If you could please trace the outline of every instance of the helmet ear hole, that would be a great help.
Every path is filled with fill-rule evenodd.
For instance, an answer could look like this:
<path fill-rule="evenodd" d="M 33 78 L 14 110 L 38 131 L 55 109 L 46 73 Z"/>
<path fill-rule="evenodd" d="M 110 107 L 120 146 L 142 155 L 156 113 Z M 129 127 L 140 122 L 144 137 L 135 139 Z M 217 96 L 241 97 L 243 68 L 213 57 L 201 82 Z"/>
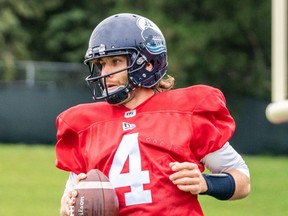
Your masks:
<path fill-rule="evenodd" d="M 145 69 L 150 72 L 151 71 L 153 70 L 154 66 L 153 61 L 150 62 L 149 61 L 146 65 L 146 68 Z"/>

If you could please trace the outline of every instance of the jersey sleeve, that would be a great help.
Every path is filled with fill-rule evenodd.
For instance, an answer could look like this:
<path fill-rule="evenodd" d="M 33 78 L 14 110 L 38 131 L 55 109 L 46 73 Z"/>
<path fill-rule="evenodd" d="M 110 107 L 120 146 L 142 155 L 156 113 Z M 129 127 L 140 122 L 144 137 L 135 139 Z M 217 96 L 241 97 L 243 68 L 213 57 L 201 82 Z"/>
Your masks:
<path fill-rule="evenodd" d="M 82 172 L 86 172 L 85 162 L 81 154 L 81 151 L 79 143 L 79 138 L 78 133 L 74 130 L 65 122 L 61 116 L 58 116 L 56 120 L 57 135 L 56 154 L 56 167 L 57 167 L 63 170 L 70 171 L 71 171 L 78 174 Z"/>
<path fill-rule="evenodd" d="M 193 112 L 192 122 L 193 130 L 193 151 L 197 156 L 200 161 L 205 155 L 206 155 L 219 149 L 230 139 L 233 134 L 235 130 L 235 122 L 226 106 L 226 101 L 224 96 L 222 92 L 215 88 L 211 88 L 205 94 L 200 103 L 198 103 Z"/>

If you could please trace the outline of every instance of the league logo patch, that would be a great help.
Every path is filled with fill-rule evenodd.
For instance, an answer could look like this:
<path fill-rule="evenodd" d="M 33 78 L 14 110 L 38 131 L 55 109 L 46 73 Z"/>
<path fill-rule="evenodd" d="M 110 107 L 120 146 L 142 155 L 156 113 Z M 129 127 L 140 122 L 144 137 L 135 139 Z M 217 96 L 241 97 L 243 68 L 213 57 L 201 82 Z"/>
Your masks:
<path fill-rule="evenodd" d="M 126 122 L 122 122 L 122 127 L 124 131 L 131 130 L 135 128 L 137 126 L 135 124 L 131 124 Z"/>
<path fill-rule="evenodd" d="M 125 111 L 124 117 L 126 118 L 130 118 L 136 116 L 136 110 L 131 110 L 126 112 Z"/>

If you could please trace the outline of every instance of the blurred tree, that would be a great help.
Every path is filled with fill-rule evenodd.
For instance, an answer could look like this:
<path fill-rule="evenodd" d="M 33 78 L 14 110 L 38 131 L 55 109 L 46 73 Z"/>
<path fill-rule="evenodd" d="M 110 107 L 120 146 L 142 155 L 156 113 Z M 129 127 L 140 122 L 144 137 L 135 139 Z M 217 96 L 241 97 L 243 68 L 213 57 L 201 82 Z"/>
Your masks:
<path fill-rule="evenodd" d="M 220 88 L 225 92 L 245 96 L 251 96 L 263 98 L 270 96 L 271 43 L 271 2 L 258 0 L 246 0 L 235 2 L 228 0 L 221 0 L 221 4 L 217 1 L 183 0 L 178 4 L 171 0 L 158 1 L 158 8 L 154 8 L 154 15 L 158 10 L 162 16 L 161 24 L 164 28 L 163 30 L 168 42 L 169 53 L 170 69 L 178 79 L 181 85 L 189 85 L 199 83 L 206 83 Z"/>
<path fill-rule="evenodd" d="M 46 2 L 39 2 L 35 0 L 31 0 L 29 4 L 25 1 L 15 0 L 0 2 L 0 31 L 1 35 L 0 42 L 9 58 L 57 61 L 76 62 L 82 62 L 86 50 L 89 37 L 94 27 L 104 18 L 115 13 L 128 12 L 141 14 L 153 20 L 162 30 L 166 38 L 169 56 L 169 72 L 177 78 L 177 87 L 200 83 L 209 84 L 221 88 L 225 93 L 262 98 L 270 97 L 271 41 L 271 1 L 247 0 L 237 1 L 223 0 L 219 1 L 211 0 L 180 0 L 176 1 L 170 0 L 98 0 L 94 2 L 86 0 L 79 1 L 57 0 Z M 24 6 L 31 9 L 29 14 L 26 10 L 15 9 Z M 6 20 L 3 28 L 2 21 Z"/>
<path fill-rule="evenodd" d="M 34 29 L 35 33 L 41 28 L 41 34 L 38 33 L 37 40 L 41 42 L 36 44 L 32 42 L 29 44 L 32 54 L 36 60 L 60 61 L 71 62 L 82 62 L 88 45 L 88 39 L 94 27 L 105 17 L 109 14 L 109 10 L 114 7 L 116 1 L 106 0 L 107 1 L 101 0 L 94 3 L 87 0 L 77 1 L 61 0 L 61 5 L 56 9 L 47 13 L 45 17 L 37 21 L 36 28 Z"/>
<path fill-rule="evenodd" d="M 266 98 L 270 97 L 271 44 L 271 2 L 258 0 L 246 0 L 235 2 L 228 0 L 222 0 L 220 5 L 219 1 L 209 0 L 181 0 L 177 1 L 169 0 L 146 0 L 145 2 L 140 0 L 119 0 L 111 12 L 134 12 L 145 16 L 157 23 L 165 35 L 167 42 L 169 58 L 169 73 L 172 73 L 177 79 L 177 86 L 185 86 L 200 83 L 209 84 L 220 88 L 224 91 L 232 95 L 251 96 L 261 98 Z"/>
<path fill-rule="evenodd" d="M 3 69 L 3 74 L 0 75 L 5 81 L 10 81 L 14 79 L 15 73 L 15 59 L 28 59 L 32 57 L 27 45 L 28 45 L 29 41 L 33 39 L 33 35 L 30 34 L 30 29 L 25 28 L 23 24 L 26 19 L 32 21 L 44 15 L 45 11 L 51 9 L 55 8 L 58 4 L 60 0 L 53 0 L 41 2 L 37 0 L 24 1 L 20 0 L 15 0 L 11 1 L 7 0 L 0 0 L 0 45 L 1 49 L 0 54 L 0 59 L 2 59 Z"/>

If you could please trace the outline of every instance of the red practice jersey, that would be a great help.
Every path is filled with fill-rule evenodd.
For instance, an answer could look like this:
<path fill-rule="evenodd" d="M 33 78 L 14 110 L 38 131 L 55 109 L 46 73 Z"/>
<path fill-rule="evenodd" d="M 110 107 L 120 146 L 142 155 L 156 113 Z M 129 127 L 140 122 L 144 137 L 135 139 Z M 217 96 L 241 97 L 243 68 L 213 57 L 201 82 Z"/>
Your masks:
<path fill-rule="evenodd" d="M 204 172 L 204 166 L 200 161 L 204 156 L 221 148 L 231 137 L 235 129 L 235 123 L 226 107 L 226 102 L 222 93 L 217 89 L 202 85 L 197 85 L 188 88 L 178 89 L 156 94 L 133 110 L 128 109 L 121 105 L 113 105 L 103 102 L 84 104 L 73 107 L 62 113 L 57 117 L 57 138 L 56 153 L 57 157 L 56 166 L 61 169 L 79 174 L 81 172 L 87 173 L 90 169 L 98 169 L 108 176 L 117 193 L 120 207 L 120 215 L 161 215 L 186 216 L 190 215 L 197 216 L 203 214 L 196 195 L 179 190 L 168 178 L 173 173 L 169 166 L 169 162 L 193 162 L 198 164 L 200 170 Z"/>

